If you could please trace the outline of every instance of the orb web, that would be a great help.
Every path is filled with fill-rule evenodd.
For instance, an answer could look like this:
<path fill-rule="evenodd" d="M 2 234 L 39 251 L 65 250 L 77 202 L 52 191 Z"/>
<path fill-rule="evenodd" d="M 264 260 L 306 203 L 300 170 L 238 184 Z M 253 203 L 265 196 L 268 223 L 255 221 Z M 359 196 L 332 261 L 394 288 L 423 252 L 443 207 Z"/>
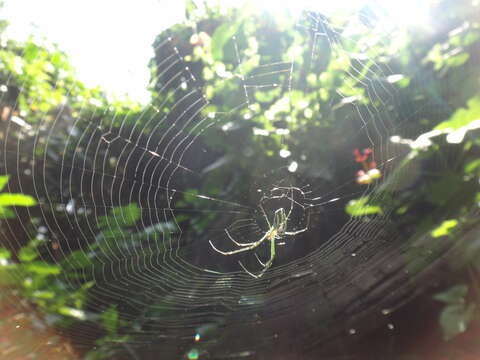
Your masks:
<path fill-rule="evenodd" d="M 395 73 L 381 57 L 395 57 L 394 53 L 379 53 L 379 48 L 393 52 L 386 29 L 356 15 L 340 16 L 305 11 L 295 24 L 295 37 L 282 39 L 293 44 L 279 60 L 260 56 L 245 39 L 231 34 L 224 46 L 229 67 L 210 69 L 209 79 L 202 79 L 195 62 L 185 60 L 190 54 L 178 47 L 177 35 L 161 36 L 155 45 L 155 71 L 151 86 L 155 97 L 141 110 L 84 104 L 79 110 L 65 106 L 53 116 L 47 114 L 35 125 L 10 121 L 6 126 L 3 147 L 4 171 L 14 177 L 20 191 L 31 190 L 41 206 L 36 210 L 28 208 L 18 216 L 37 218 L 49 241 L 41 258 L 72 270 L 64 281 L 73 288 L 92 283 L 84 313 L 94 317 L 115 305 L 120 319 L 131 325 L 110 341 L 118 346 L 118 351 L 141 351 L 142 347 L 161 352 L 167 358 L 195 352 L 213 358 L 247 358 L 289 349 L 314 349 L 335 340 L 346 343 L 357 334 L 388 323 L 388 315 L 419 292 L 445 254 L 454 246 L 449 240 L 433 244 L 427 235 L 412 239 L 395 224 L 395 210 L 389 199 L 404 189 L 405 174 L 414 176 L 417 170 L 411 165 L 401 166 L 406 153 L 389 140 L 418 108 L 398 115 L 391 106 L 396 100 Z M 324 121 L 338 123 L 334 132 L 316 130 L 320 141 L 334 136 L 333 146 L 316 158 L 302 158 L 300 145 L 282 148 L 270 167 L 258 160 L 254 142 L 246 139 L 236 154 L 225 148 L 236 137 L 264 139 L 265 148 L 294 144 L 295 126 L 306 126 L 320 113 L 314 100 L 329 108 Z M 221 249 L 233 249 L 230 237 L 241 243 L 257 241 L 268 232 L 276 209 L 292 207 L 287 220 L 287 231 L 307 231 L 278 239 L 274 264 L 259 278 L 251 277 L 243 268 L 262 270 L 257 258 L 269 258 L 269 247 L 264 244 L 252 251 L 226 256 L 214 251 L 210 243 Z M 357 185 L 355 175 L 345 171 L 351 168 L 353 148 L 374 149 L 369 158 L 381 172 L 381 177 L 367 185 Z M 309 93 L 309 82 L 340 81 L 333 96 L 317 95 L 310 103 L 298 104 L 299 93 Z M 88 345 L 95 341 L 96 333 L 87 322 L 74 330 L 77 343 Z M 351 215 L 344 210 L 358 198 L 379 206 L 375 211 Z M 211 98 L 208 80 L 221 77 L 222 92 Z M 22 224 L 19 231 L 36 236 L 31 224 Z M 293 116 L 303 116 L 307 121 L 294 126 Z M 226 111 L 212 111 L 212 105 L 221 102 Z M 15 240 L 17 229 L 9 225 L 9 237 Z M 274 127 L 262 127 L 266 119 L 275 123 Z M 327 163 L 335 163 L 335 173 L 329 172 Z M 249 183 L 241 182 L 247 170 Z M 292 115 L 293 106 L 303 111 Z M 270 90 L 279 89 L 271 99 Z"/>

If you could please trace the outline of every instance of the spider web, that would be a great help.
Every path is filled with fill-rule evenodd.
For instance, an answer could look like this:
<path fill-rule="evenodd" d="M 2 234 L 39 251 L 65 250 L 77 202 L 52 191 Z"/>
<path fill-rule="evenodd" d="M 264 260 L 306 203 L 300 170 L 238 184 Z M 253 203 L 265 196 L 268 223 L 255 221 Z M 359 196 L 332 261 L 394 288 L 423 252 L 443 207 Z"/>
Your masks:
<path fill-rule="evenodd" d="M 371 201 L 388 204 L 385 188 L 402 189 L 401 178 L 394 170 L 404 155 L 388 141 L 407 119 L 389 111 L 389 106 L 396 98 L 395 87 L 385 80 L 395 72 L 375 59 L 374 44 L 364 43 L 364 53 L 351 53 L 349 44 L 361 42 L 363 33 L 386 32 L 384 27 L 375 27 L 360 16 L 327 16 L 306 10 L 296 24 L 300 50 L 279 61 L 262 60 L 251 70 L 244 70 L 249 60 L 241 41 L 232 35 L 226 46 L 232 48 L 232 67 L 221 74 L 228 89 L 238 93 L 229 103 L 230 111 L 212 113 L 204 79 L 196 78 L 174 36 L 164 36 L 155 45 L 157 69 L 151 85 L 157 97 L 139 114 L 114 108 L 91 111 L 90 103 L 76 113 L 66 107 L 53 119 L 46 115 L 37 126 L 8 123 L 3 147 L 5 172 L 13 175 L 20 191 L 31 187 L 41 206 L 39 214 L 28 208 L 24 211 L 43 228 L 53 246 L 44 257 L 76 269 L 76 276 L 66 279 L 74 288 L 93 280 L 88 308 L 99 313 L 117 303 L 120 319 L 136 325 L 128 330 L 127 350 L 162 354 L 162 358 L 178 358 L 194 350 L 209 358 L 261 358 L 267 354 L 289 353 L 288 358 L 311 358 L 308 351 L 336 340 L 347 343 L 357 334 L 382 326 L 387 332 L 395 328 L 388 316 L 423 289 L 422 285 L 452 245 L 447 241 L 433 246 L 426 237 L 408 242 L 391 221 L 393 209 L 384 206 L 382 214 L 350 217 L 343 210 L 350 200 L 368 196 Z M 255 151 L 247 146 L 238 156 L 251 165 L 252 183 L 242 184 L 235 178 L 220 182 L 228 156 L 204 139 L 230 136 L 239 117 L 248 120 L 263 116 L 254 105 L 260 92 L 278 88 L 290 104 L 295 102 L 295 91 L 308 91 L 301 72 L 320 75 L 331 58 L 348 60 L 350 66 L 338 69 L 348 84 L 361 84 L 366 92 L 352 96 L 347 85 L 336 91 L 340 98 L 329 104 L 334 111 L 341 111 L 345 127 L 338 148 L 349 151 L 338 157 L 341 175 L 341 160 L 349 159 L 357 139 L 367 139 L 362 147 L 375 148 L 374 156 L 383 178 L 368 186 L 357 186 L 351 173 L 325 191 L 325 176 L 312 183 L 313 174 L 323 171 L 310 159 L 285 160 L 282 166 L 271 169 L 255 166 Z M 255 242 L 269 230 L 265 216 L 271 220 L 276 209 L 295 204 L 286 224 L 289 232 L 307 227 L 307 232 L 278 240 L 274 265 L 259 279 L 252 278 L 237 264 L 240 259 L 248 269 L 260 267 L 252 252 L 227 257 L 214 252 L 208 241 L 223 249 L 233 248 L 225 230 L 239 242 Z M 281 141 L 288 142 L 288 123 L 275 129 L 249 129 L 256 137 L 284 136 Z M 77 344 L 91 344 L 97 334 L 88 325 L 74 330 Z M 95 265 L 83 266 L 78 258 L 68 257 L 74 252 L 86 254 Z M 214 194 L 201 192 L 204 185 L 215 183 L 219 188 Z M 23 233 L 38 235 L 30 225 L 21 224 Z M 258 248 L 259 258 L 269 258 L 267 246 Z M 16 239 L 16 229 L 9 225 L 8 238 Z M 58 134 L 68 134 L 66 143 Z"/>

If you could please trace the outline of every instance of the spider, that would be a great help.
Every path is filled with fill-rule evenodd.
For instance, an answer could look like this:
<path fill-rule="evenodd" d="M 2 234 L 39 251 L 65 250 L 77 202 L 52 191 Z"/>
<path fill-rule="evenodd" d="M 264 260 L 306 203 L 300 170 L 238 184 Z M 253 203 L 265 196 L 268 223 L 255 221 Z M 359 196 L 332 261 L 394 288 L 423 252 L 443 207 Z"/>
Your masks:
<path fill-rule="evenodd" d="M 271 224 L 262 206 L 260 206 L 266 221 L 268 225 L 268 229 L 262 237 L 257 241 L 246 243 L 242 243 L 235 240 L 226 228 L 225 231 L 229 239 L 240 248 L 232 251 L 222 251 L 215 247 L 211 240 L 209 242 L 212 248 L 217 252 L 223 255 L 231 255 L 255 249 L 266 241 L 270 241 L 270 258 L 266 263 L 262 262 L 256 253 L 255 254 L 256 258 L 263 267 L 260 273 L 256 275 L 251 272 L 239 261 L 240 266 L 250 275 L 255 278 L 260 278 L 271 266 L 275 258 L 276 252 L 276 241 L 286 236 L 294 236 L 307 230 L 307 227 L 296 231 L 287 231 L 287 223 L 292 212 L 294 200 L 288 197 L 292 202 L 288 212 L 283 207 L 276 210 L 274 214 L 273 224 Z"/>

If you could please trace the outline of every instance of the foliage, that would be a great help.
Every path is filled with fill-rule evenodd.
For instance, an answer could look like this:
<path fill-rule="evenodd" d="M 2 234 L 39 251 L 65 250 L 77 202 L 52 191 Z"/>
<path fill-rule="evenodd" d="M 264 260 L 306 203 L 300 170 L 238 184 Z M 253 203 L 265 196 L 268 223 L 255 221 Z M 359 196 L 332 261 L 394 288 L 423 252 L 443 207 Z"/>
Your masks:
<path fill-rule="evenodd" d="M 439 237 L 448 235 L 452 229 L 458 225 L 458 221 L 456 220 L 446 220 L 442 222 L 440 226 L 434 229 L 431 233 L 433 237 Z"/>
<path fill-rule="evenodd" d="M 41 260 L 40 248 L 43 242 L 35 238 L 26 246 L 21 248 L 18 254 L 19 263 L 11 261 L 11 254 L 5 249 L 1 250 L 3 262 L 0 267 L 1 275 L 1 285 L 4 286 L 20 285 L 21 292 L 22 296 L 29 299 L 33 302 L 46 314 L 52 315 L 51 322 L 57 322 L 61 320 L 61 315 L 79 320 L 86 320 L 89 315 L 83 309 L 85 303 L 87 290 L 94 284 L 91 281 L 83 284 L 77 288 L 73 288 L 63 279 L 61 266 L 45 262 Z"/>
<path fill-rule="evenodd" d="M 436 294 L 433 298 L 446 304 L 440 315 L 439 321 L 443 331 L 444 337 L 446 340 L 450 340 L 457 335 L 466 331 L 468 324 L 473 320 L 476 308 L 476 304 L 472 303 L 467 303 L 465 299 L 468 291 L 468 287 L 463 284 L 460 285 L 456 285 L 441 293 Z"/>
<path fill-rule="evenodd" d="M 345 211 L 350 215 L 354 217 L 363 216 L 367 215 L 382 214 L 382 210 L 380 206 L 376 205 L 368 205 L 369 199 L 368 197 L 363 197 L 358 199 L 350 201 L 347 205 Z"/>
<path fill-rule="evenodd" d="M 8 207 L 15 206 L 33 206 L 37 204 L 34 198 L 30 196 L 22 194 L 2 193 L 0 196 L 0 220 L 15 217 L 15 213 Z M 0 176 L 0 192 L 4 189 L 7 184 L 9 179 L 8 175 Z"/>
<path fill-rule="evenodd" d="M 461 108 L 455 111 L 449 119 L 439 124 L 434 128 L 441 130 L 448 129 L 457 130 L 471 123 L 480 119 L 480 96 L 476 96 L 470 99 L 469 99 L 466 105 L 466 108 Z"/>
<path fill-rule="evenodd" d="M 154 243 L 158 240 L 160 235 L 173 230 L 169 224 L 159 224 L 138 233 L 130 234 L 127 229 L 133 225 L 140 217 L 140 211 L 136 204 L 131 204 L 126 206 L 113 208 L 110 215 L 103 217 L 99 224 L 99 231 L 96 242 L 87 250 L 79 250 L 71 252 L 60 264 L 53 264 L 42 260 L 42 253 L 45 241 L 35 238 L 17 252 L 18 262 L 12 261 L 12 255 L 10 251 L 4 248 L 0 248 L 0 287 L 13 286 L 14 290 L 19 287 L 21 296 L 31 301 L 41 310 L 50 324 L 62 327 L 74 327 L 81 322 L 98 323 L 103 329 L 106 335 L 96 340 L 97 348 L 87 355 L 87 359 L 103 359 L 112 357 L 115 351 L 112 342 L 121 343 L 128 340 L 128 336 L 120 334 L 122 329 L 131 328 L 136 323 L 129 323 L 119 318 L 116 306 L 112 304 L 108 309 L 86 309 L 90 290 L 99 284 L 92 279 L 88 281 L 71 281 L 79 278 L 79 271 L 100 268 L 102 257 L 112 256 L 114 251 L 120 251 L 119 247 L 113 250 L 105 244 L 113 238 L 119 242 L 118 237 L 124 237 L 125 241 L 123 251 L 139 246 L 144 246 L 148 241 Z M 126 221 L 117 225 L 116 232 L 109 227 L 104 226 L 110 222 L 118 222 L 118 217 L 112 214 L 121 214 Z M 143 256 L 150 256 L 146 251 Z"/>
<path fill-rule="evenodd" d="M 75 72 L 69 63 L 66 55 L 54 46 L 42 44 L 40 40 L 32 38 L 23 44 L 10 39 L 4 41 L 0 47 L 0 81 L 3 85 L 2 105 L 10 108 L 11 115 L 27 118 L 30 124 L 40 121 L 47 114 L 69 102 L 78 109 L 90 102 L 94 104 L 98 102 L 106 104 L 105 100 L 101 101 L 100 90 L 87 89 L 82 83 L 75 79 Z M 0 37 L 4 37 L 3 30 L 0 28 Z"/>
<path fill-rule="evenodd" d="M 248 91 L 249 107 L 243 107 L 233 115 L 215 118 L 215 130 L 205 134 L 202 145 L 215 155 L 197 171 L 211 175 L 199 182 L 182 178 L 186 192 L 174 200 L 175 207 L 202 212 L 203 204 L 198 194 L 243 199 L 254 208 L 259 195 L 251 191 L 262 178 L 277 180 L 274 171 L 297 163 L 299 169 L 282 176 L 292 186 L 315 184 L 320 194 L 339 188 L 353 197 L 341 199 L 341 212 L 327 219 L 338 228 L 351 219 L 368 222 L 374 219 L 390 219 L 406 243 L 427 235 L 437 242 L 459 241 L 471 221 L 480 200 L 480 141 L 478 136 L 480 116 L 480 98 L 474 87 L 480 71 L 472 67 L 480 42 L 479 23 L 458 17 L 449 18 L 447 36 L 441 39 L 396 30 L 392 33 L 370 33 L 368 28 L 343 40 L 344 54 L 325 41 L 318 43 L 318 55 L 302 42 L 307 34 L 300 32 L 290 18 L 259 13 L 251 8 L 220 10 L 214 7 L 199 10 L 189 1 L 188 18 L 192 21 L 172 28 L 168 35 L 159 35 L 158 44 L 172 34 L 186 66 L 191 69 L 209 101 L 204 113 L 224 114 L 241 105 L 244 89 L 239 79 L 255 79 L 259 66 L 296 59 L 299 68 L 291 75 L 282 68 L 263 82 L 259 80 Z M 103 267 L 105 260 L 136 255 L 139 264 L 146 264 L 154 256 L 162 255 L 164 241 L 175 242 L 176 225 L 170 222 L 139 224 L 148 217 L 141 205 L 119 197 L 116 205 L 98 214 L 94 221 L 75 207 L 73 211 L 94 234 L 83 244 L 71 243 L 57 259 L 48 255 L 56 234 L 49 234 L 47 240 L 28 234 L 18 248 L 0 247 L 0 281 L 3 286 L 17 286 L 21 294 L 44 312 L 51 323 L 73 328 L 85 322 L 98 327 L 97 349 L 86 356 L 91 359 L 114 357 L 117 348 L 111 344 L 128 342 L 128 330 L 142 328 L 146 314 L 163 314 L 147 294 L 131 292 L 131 296 L 145 307 L 130 310 L 128 321 L 122 317 L 123 299 L 104 296 L 108 305 L 101 308 L 88 307 L 96 291 L 106 284 L 95 283 L 95 274 L 106 271 L 112 279 L 116 275 Z M 67 104 L 73 110 L 65 120 L 66 128 L 76 119 L 81 117 L 111 124 L 111 133 L 124 131 L 136 125 L 149 135 L 161 114 L 128 102 L 109 103 L 100 89 L 88 89 L 77 80 L 65 54 L 53 46 L 42 44 L 32 38 L 24 44 L 9 40 L 0 47 L 0 86 L 6 86 L 0 99 L 1 121 L 11 119 L 31 127 L 43 121 L 49 126 Z M 446 304 L 438 317 L 446 339 L 451 339 L 465 330 L 478 314 L 474 304 L 467 301 L 468 286 L 458 284 L 433 298 Z M 366 127 L 364 114 L 383 107 L 399 117 L 391 143 L 407 155 L 393 170 L 388 168 L 391 158 L 368 146 L 384 141 L 362 131 Z M 34 187 L 31 183 L 18 193 L 0 193 L 0 219 L 14 221 L 16 215 L 11 206 L 28 207 L 32 212 L 22 218 L 36 235 L 42 212 L 52 215 L 51 210 L 33 198 Z M 180 215 L 175 219 L 195 232 L 187 241 L 207 239 L 209 226 L 218 219 L 213 211 L 197 217 Z M 161 92 L 161 53 L 151 63 L 154 100 L 151 105 L 168 113 L 176 100 Z M 67 134 L 56 134 L 54 150 L 67 152 L 77 135 L 71 131 Z M 42 153 L 46 135 L 39 130 L 39 143 L 33 156 L 40 161 L 53 153 Z M 372 96 L 372 87 L 378 81 L 386 84 L 386 92 Z M 113 192 L 106 184 L 90 196 L 111 196 Z M 81 184 L 74 182 L 71 201 L 79 203 Z M 316 236 L 302 242 L 307 249 L 321 246 Z M 114 137 L 110 144 L 112 153 L 124 151 Z M 117 171 L 118 159 L 110 158 L 106 168 Z M 446 2 L 437 9 L 467 7 Z M 69 217 L 53 214 L 61 224 L 69 224 Z M 328 31 L 352 25 L 341 20 Z M 7 184 L 9 176 L 0 176 L 0 192 Z M 236 48 L 240 48 L 245 57 L 239 67 Z M 61 178 L 61 171 L 50 169 L 52 179 Z M 369 61 L 354 58 L 346 54 L 364 54 Z M 394 92 L 396 101 L 381 105 Z M 444 87 L 461 89 L 451 96 Z M 367 186 L 375 182 L 377 192 L 373 194 Z M 88 163 L 92 154 L 78 154 Z M 48 184 L 53 193 L 62 184 Z M 427 91 L 420 92 L 422 79 Z M 14 144 L 20 134 L 12 133 Z M 356 72 L 356 78 L 344 74 Z M 33 148 L 33 139 L 25 141 Z M 392 69 L 393 74 L 378 69 Z M 299 257 L 293 250 L 290 258 Z M 359 21 L 352 24 L 363 29 Z M 116 175 L 123 176 L 121 168 Z"/>

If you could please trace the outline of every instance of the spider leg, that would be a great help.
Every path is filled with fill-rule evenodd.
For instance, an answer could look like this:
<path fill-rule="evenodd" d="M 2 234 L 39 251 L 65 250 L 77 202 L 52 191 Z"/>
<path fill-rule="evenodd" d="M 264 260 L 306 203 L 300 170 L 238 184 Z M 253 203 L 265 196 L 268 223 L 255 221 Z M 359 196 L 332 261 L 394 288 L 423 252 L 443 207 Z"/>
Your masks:
<path fill-rule="evenodd" d="M 241 243 L 235 240 L 231 235 L 227 229 L 224 229 L 227 235 L 232 242 L 238 246 L 242 247 L 245 246 L 249 246 L 253 244 L 254 243 Z"/>
<path fill-rule="evenodd" d="M 266 266 L 264 262 L 262 262 L 257 254 L 258 253 L 254 253 L 255 256 L 258 262 L 264 267 Z"/>
<path fill-rule="evenodd" d="M 244 269 L 243 270 L 253 277 L 255 278 L 259 278 L 263 276 L 266 271 L 272 266 L 275 256 L 276 251 L 275 250 L 275 238 L 269 241 L 271 241 L 271 248 L 270 259 L 264 264 L 259 258 L 257 254 L 255 254 L 255 255 L 257 259 L 264 267 L 261 271 L 261 272 L 256 275 L 246 269 L 246 267 L 239 261 L 240 266 Z"/>
<path fill-rule="evenodd" d="M 256 275 L 248 270 L 242 263 L 241 261 L 238 261 L 239 264 L 246 273 L 255 278 L 258 278 L 262 275 Z"/>
<path fill-rule="evenodd" d="M 306 226 L 302 229 L 294 231 L 286 231 L 282 234 L 289 236 L 297 235 L 298 234 L 307 231 L 309 226 L 310 220 L 310 215 L 311 214 L 307 213 L 307 219 Z"/>
<path fill-rule="evenodd" d="M 267 216 L 264 208 L 263 205 L 260 204 L 259 206 L 267 223 L 269 229 L 273 228 L 272 227 L 268 218 L 268 216 Z"/>
<path fill-rule="evenodd" d="M 210 239 L 209 242 L 210 244 L 213 249 L 219 253 L 223 255 L 230 255 L 250 250 L 255 248 L 262 244 L 267 238 L 270 233 L 268 231 L 261 239 L 255 242 L 254 242 L 247 246 L 243 247 L 240 249 L 229 251 L 224 251 L 220 250 L 214 246 L 212 241 Z"/>
<path fill-rule="evenodd" d="M 285 235 L 291 236 L 304 232 L 309 228 L 306 227 L 300 230 L 288 232 L 284 232 Z"/>

